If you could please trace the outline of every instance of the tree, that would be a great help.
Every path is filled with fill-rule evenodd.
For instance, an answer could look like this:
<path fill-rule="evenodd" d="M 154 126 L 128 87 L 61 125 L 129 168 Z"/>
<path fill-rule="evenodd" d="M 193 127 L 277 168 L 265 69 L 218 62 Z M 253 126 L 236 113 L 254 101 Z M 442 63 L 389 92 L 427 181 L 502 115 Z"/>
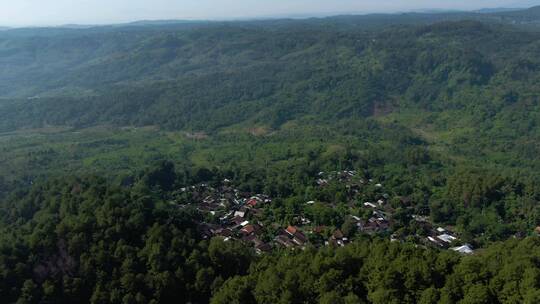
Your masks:
<path fill-rule="evenodd" d="M 211 304 L 245 304 L 256 303 L 256 302 L 251 293 L 251 289 L 249 285 L 249 277 L 238 277 L 238 276 L 230 279 L 224 283 L 224 284 L 212 298 Z"/>

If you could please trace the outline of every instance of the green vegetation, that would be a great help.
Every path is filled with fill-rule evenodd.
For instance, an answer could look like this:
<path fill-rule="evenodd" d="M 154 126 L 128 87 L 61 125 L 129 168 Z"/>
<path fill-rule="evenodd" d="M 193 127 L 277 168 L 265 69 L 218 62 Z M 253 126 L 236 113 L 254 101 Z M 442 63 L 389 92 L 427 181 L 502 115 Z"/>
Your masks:
<path fill-rule="evenodd" d="M 324 28 L 320 25 L 307 28 L 298 24 L 280 27 L 233 24 L 225 27 L 211 26 L 178 30 L 156 28 L 122 31 L 64 33 L 41 39 L 7 36 L 0 47 L 4 62 L 13 68 L 3 71 L 4 99 L 0 103 L 0 130 L 11 131 L 23 128 L 40 128 L 50 126 L 86 127 L 106 124 L 118 126 L 157 126 L 163 129 L 213 133 L 232 128 L 278 130 L 292 121 L 302 125 L 332 127 L 340 124 L 343 132 L 352 132 L 358 121 L 371 120 L 383 122 L 381 127 L 402 128 L 414 131 L 433 148 L 445 155 L 507 168 L 538 169 L 536 140 L 538 132 L 537 104 L 538 100 L 538 32 L 470 21 L 361 31 L 343 27 Z M 32 52 L 37 52 L 30 61 L 25 59 Z M 35 66 L 48 67 L 36 72 Z"/>
<path fill-rule="evenodd" d="M 376 240 L 372 241 L 365 240 L 336 250 L 309 250 L 299 253 L 277 256 L 266 256 L 250 268 L 250 274 L 246 276 L 237 276 L 227 281 L 216 293 L 210 303 L 392 303 L 537 303 L 540 299 L 538 289 L 538 239 L 527 239 L 520 242 L 515 240 L 488 248 L 477 256 L 461 258 L 447 252 L 438 252 Z"/>
<path fill-rule="evenodd" d="M 211 303 L 503 303 L 535 303 L 539 301 L 540 275 L 540 241 L 538 237 L 496 243 L 473 256 L 460 256 L 456 253 L 363 237 L 342 248 L 308 248 L 303 251 L 277 251 L 260 257 L 240 243 L 216 238 L 210 241 L 200 239 L 195 229 L 200 216 L 196 211 L 169 203 L 170 190 L 182 183 L 196 182 L 197 175 L 186 171 L 175 171 L 171 165 L 166 163 L 134 177 L 132 187 L 111 186 L 104 179 L 93 177 L 53 180 L 12 196 L 3 207 L 0 246 L 0 295 L 5 302 L 30 303 L 52 302 L 57 303 L 174 303 L 178 302 Z"/>
<path fill-rule="evenodd" d="M 3 222 L 10 226 L 2 230 L 1 253 L 0 295 L 4 302 L 37 303 L 42 301 L 58 303 L 88 302 L 97 303 L 172 303 L 180 298 L 186 301 L 205 302 L 210 295 L 210 291 L 232 275 L 245 273 L 249 264 L 250 253 L 242 249 L 239 244 L 227 243 L 217 240 L 210 242 L 199 242 L 196 237 L 194 221 L 198 218 L 195 214 L 172 207 L 152 194 L 143 182 L 131 191 L 115 187 L 109 187 L 100 177 L 52 182 L 36 188 L 15 203 L 3 217 Z M 164 186 L 167 181 L 162 179 L 160 186 Z"/>
<path fill-rule="evenodd" d="M 377 16 L 228 23 L 161 24 L 79 29 L 24 29 L 0 31 L 0 281 L 0 298 L 7 303 L 174 303 L 536 303 L 540 301 L 540 241 L 533 230 L 540 225 L 540 163 L 536 156 L 540 151 L 540 34 L 536 8 L 523 12 L 468 14 Z M 274 200 L 261 213 L 265 226 L 277 230 L 293 223 L 300 214 L 329 229 L 339 228 L 355 241 L 342 248 L 307 246 L 304 251 L 276 250 L 260 256 L 240 242 L 201 238 L 198 225 L 217 220 L 192 208 L 192 198 L 178 193 L 181 188 L 204 182 L 216 185 L 228 177 L 240 191 L 268 194 Z M 355 197 L 344 184 L 330 182 L 326 187 L 318 187 L 315 181 L 320 171 L 329 171 L 356 170 L 362 178 L 383 182 L 393 217 L 387 235 L 359 235 L 347 213 L 368 217 L 370 212 L 357 207 L 380 192 L 368 187 Z M 416 239 L 427 237 L 413 215 L 442 226 L 452 226 L 462 241 L 481 249 L 471 256 L 419 245 Z M 399 236 L 405 242 L 389 242 L 390 234 Z"/>

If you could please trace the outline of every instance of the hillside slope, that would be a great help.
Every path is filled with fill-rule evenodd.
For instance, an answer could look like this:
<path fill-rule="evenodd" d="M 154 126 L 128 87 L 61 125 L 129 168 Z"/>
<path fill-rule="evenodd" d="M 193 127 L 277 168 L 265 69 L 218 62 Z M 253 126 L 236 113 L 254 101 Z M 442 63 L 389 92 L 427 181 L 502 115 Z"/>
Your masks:
<path fill-rule="evenodd" d="M 434 144 L 447 146 L 451 153 L 491 159 L 497 158 L 503 163 L 528 167 L 538 149 L 534 143 L 540 135 L 538 101 L 540 33 L 473 21 L 463 21 L 363 31 L 346 27 L 328 28 L 324 26 L 306 28 L 301 23 L 280 27 L 263 27 L 235 24 L 178 30 L 157 27 L 90 33 L 78 31 L 36 39 L 27 37 L 5 38 L 0 41 L 1 63 L 9 68 L 0 70 L 3 97 L 0 106 L 0 131 L 49 126 L 85 127 L 99 125 L 135 126 L 156 125 L 168 130 L 188 130 L 212 132 L 236 126 L 278 129 L 289 121 L 299 121 L 303 124 L 334 125 L 340 121 L 366 119 L 399 124 L 405 128 L 417 131 Z"/>

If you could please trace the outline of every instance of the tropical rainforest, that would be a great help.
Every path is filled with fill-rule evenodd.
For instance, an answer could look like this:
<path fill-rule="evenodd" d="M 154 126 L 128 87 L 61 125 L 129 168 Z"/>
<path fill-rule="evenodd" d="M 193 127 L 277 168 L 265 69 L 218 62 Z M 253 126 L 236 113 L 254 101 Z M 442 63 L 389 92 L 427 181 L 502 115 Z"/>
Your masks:
<path fill-rule="evenodd" d="M 344 16 L 298 20 L 218 22 L 149 22 L 85 28 L 60 28 L 0 29 L 0 300 L 9 303 L 540 303 L 540 160 L 540 11 L 538 7 L 529 10 L 491 13 L 457 13 Z M 195 198 L 180 193 L 193 184 L 219 188 L 225 179 L 242 193 L 263 193 L 273 198 L 261 216 L 260 224 L 278 230 L 296 223 L 299 215 L 344 232 L 352 241 L 344 246 L 317 246 L 310 243 L 299 250 L 278 247 L 261 254 L 241 240 L 203 237 L 200 223 L 219 222 L 189 202 Z M 379 234 L 360 233 L 351 228 L 350 215 L 351 187 L 336 182 L 320 188 L 315 181 L 322 173 L 347 170 L 382 184 L 364 187 L 360 196 L 387 198 L 393 212 L 388 230 Z M 452 228 L 461 240 L 477 249 L 470 256 L 416 242 L 427 233 L 413 218 L 421 217 L 437 226 Z M 364 209 L 354 207 L 354 217 L 370 217 Z M 308 208 L 305 201 L 319 202 Z"/>

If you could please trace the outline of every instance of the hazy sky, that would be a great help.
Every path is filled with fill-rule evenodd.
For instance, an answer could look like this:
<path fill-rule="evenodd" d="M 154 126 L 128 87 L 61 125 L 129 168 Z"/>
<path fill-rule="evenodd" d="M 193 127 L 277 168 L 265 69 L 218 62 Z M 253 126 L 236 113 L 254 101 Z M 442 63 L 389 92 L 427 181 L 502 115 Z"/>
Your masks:
<path fill-rule="evenodd" d="M 82 24 L 116 23 L 147 19 L 228 19 L 266 17 L 293 15 L 329 15 L 339 13 L 362 13 L 403 11 L 419 9 L 474 9 L 490 7 L 522 7 L 540 4 L 540 1 L 521 0 L 0 0 L 0 25 L 16 26 L 25 25 L 53 25 L 73 23 Z"/>

